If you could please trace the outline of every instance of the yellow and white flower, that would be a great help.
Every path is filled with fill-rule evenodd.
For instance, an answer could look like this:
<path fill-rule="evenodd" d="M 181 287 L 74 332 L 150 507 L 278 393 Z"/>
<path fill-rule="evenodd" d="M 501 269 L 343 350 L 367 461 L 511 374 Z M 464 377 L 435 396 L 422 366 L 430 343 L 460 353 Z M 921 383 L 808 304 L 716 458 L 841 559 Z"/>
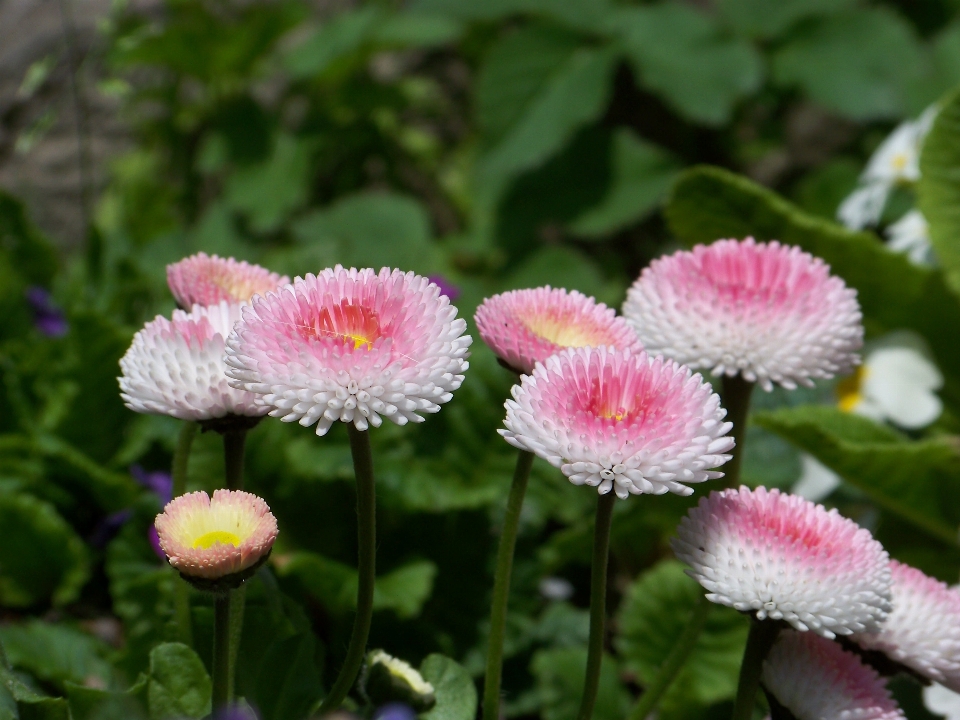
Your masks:
<path fill-rule="evenodd" d="M 919 210 L 914 209 L 908 212 L 897 221 L 889 226 L 885 232 L 888 247 L 895 252 L 907 254 L 912 263 L 919 265 L 933 265 L 933 251 L 927 221 Z"/>

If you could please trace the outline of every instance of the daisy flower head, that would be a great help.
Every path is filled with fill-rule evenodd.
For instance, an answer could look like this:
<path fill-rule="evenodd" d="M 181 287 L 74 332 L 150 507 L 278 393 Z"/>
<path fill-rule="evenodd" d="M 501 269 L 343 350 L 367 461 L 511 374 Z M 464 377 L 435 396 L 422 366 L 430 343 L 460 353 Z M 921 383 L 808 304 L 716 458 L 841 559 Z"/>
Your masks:
<path fill-rule="evenodd" d="M 230 387 L 225 371 L 224 344 L 234 325 L 240 318 L 240 305 L 221 302 L 210 306 L 196 305 L 190 313 L 175 309 L 171 320 L 160 316 L 149 322 L 135 336 L 129 349 L 120 361 L 122 375 L 118 378 L 122 397 L 127 407 L 136 412 L 169 415 L 180 419 L 212 423 L 217 419 L 231 416 L 258 418 L 266 414 L 269 408 L 257 405 L 257 395 Z"/>
<path fill-rule="evenodd" d="M 573 484 L 595 486 L 602 495 L 614 490 L 622 500 L 632 494 L 693 493 L 688 485 L 723 476 L 713 469 L 728 461 L 735 440 L 727 435 L 732 425 L 723 421 L 726 412 L 710 386 L 687 368 L 667 359 L 603 347 L 569 348 L 540 363 L 512 389 L 513 399 L 506 401 L 505 429 L 498 431 L 511 445 L 536 454 L 560 469 Z"/>
<path fill-rule="evenodd" d="M 509 291 L 485 299 L 476 311 L 475 319 L 481 337 L 503 363 L 520 374 L 529 374 L 537 363 L 568 347 L 605 346 L 638 351 L 643 349 L 633 329 L 609 307 L 579 292 L 545 287 Z"/>
<path fill-rule="evenodd" d="M 869 532 L 848 519 L 800 497 L 761 487 L 754 490 L 744 487 L 709 494 L 680 523 L 672 546 L 678 558 L 692 567 L 689 573 L 708 591 L 707 599 L 765 619 L 781 620 L 802 631 L 812 631 L 831 639 L 839 634 L 876 631 L 890 610 L 891 581 L 888 554 Z"/>
<path fill-rule="evenodd" d="M 436 413 L 463 381 L 471 337 L 465 334 L 466 324 L 437 285 L 421 276 L 396 270 L 346 269 L 338 265 L 257 298 L 243 309 L 243 320 L 227 341 L 226 360 L 233 387 L 258 394 L 272 416 L 307 427 L 316 424 L 317 435 L 324 435 L 335 421 L 352 422 L 359 431 L 380 426 L 384 417 L 400 425 L 424 420 L 420 413 Z"/>
<path fill-rule="evenodd" d="M 775 642 L 763 664 L 761 680 L 767 691 L 798 720 L 905 720 L 905 715 L 892 697 L 883 680 L 874 669 L 866 665 L 853 653 L 843 650 L 840 645 L 810 633 L 783 631 Z"/>
<path fill-rule="evenodd" d="M 248 302 L 255 294 L 263 294 L 289 282 L 289 278 L 270 271 L 258 265 L 200 252 L 167 266 L 168 286 L 181 308 L 189 308 L 196 304 L 203 305 L 212 305 L 222 302 L 239 303 Z"/>
<path fill-rule="evenodd" d="M 839 277 L 831 276 L 827 264 L 796 247 L 775 242 L 758 243 L 749 237 L 745 240 L 722 240 L 652 261 L 630 288 L 622 310 L 648 352 L 662 354 L 690 367 L 710 369 L 714 375 L 740 375 L 770 391 L 775 382 L 789 389 L 850 371 L 860 361 L 857 352 L 862 345 L 863 329 L 855 291 L 847 287 Z"/>
<path fill-rule="evenodd" d="M 156 518 L 155 524 L 160 544 L 170 563 L 182 576 L 202 589 L 216 591 L 238 586 L 243 580 L 251 576 L 268 557 L 278 533 L 277 521 L 262 498 L 247 492 L 221 489 L 214 492 L 212 498 L 202 491 L 190 493 L 174 498 Z"/>
<path fill-rule="evenodd" d="M 890 561 L 893 610 L 877 634 L 857 634 L 852 639 L 865 649 L 881 651 L 893 660 L 954 691 L 960 691 L 960 591 L 926 575 L 918 569 L 895 561 Z"/>

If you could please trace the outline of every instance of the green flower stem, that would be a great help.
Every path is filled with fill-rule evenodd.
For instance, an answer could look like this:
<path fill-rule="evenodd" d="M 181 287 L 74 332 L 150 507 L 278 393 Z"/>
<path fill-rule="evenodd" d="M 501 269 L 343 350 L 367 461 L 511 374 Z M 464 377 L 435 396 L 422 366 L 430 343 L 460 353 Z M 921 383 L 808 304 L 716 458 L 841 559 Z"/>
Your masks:
<path fill-rule="evenodd" d="M 226 488 L 232 490 L 244 490 L 243 474 L 244 464 L 244 453 L 247 428 L 239 430 L 229 430 L 223 433 L 225 465 L 225 474 Z"/>
<path fill-rule="evenodd" d="M 511 486 L 498 549 L 490 621 L 490 630 L 484 686 L 483 707 L 483 720 L 498 720 L 499 712 L 502 666 L 505 632 L 513 558 L 523 502 L 534 457 L 533 453 L 520 450 Z"/>
<path fill-rule="evenodd" d="M 779 632 L 779 624 L 770 620 L 759 620 L 752 618 L 748 637 L 740 670 L 737 693 L 732 720 L 750 720 L 752 716 L 757 692 L 759 686 L 763 663 Z"/>
<path fill-rule="evenodd" d="M 229 705 L 232 698 L 231 694 L 233 670 L 230 649 L 232 590 L 225 593 L 218 593 L 214 595 L 214 627 L 212 708 L 216 711 Z"/>
<path fill-rule="evenodd" d="M 607 494 L 599 496 L 596 514 L 591 579 L 590 622 L 587 663 L 583 693 L 579 710 L 577 716 L 578 720 L 591 720 L 598 689 L 605 635 L 606 594 L 609 548 L 613 509 L 617 498 L 612 488 Z"/>
<path fill-rule="evenodd" d="M 629 720 L 645 720 L 655 708 L 675 679 L 694 648 L 705 626 L 711 605 L 705 596 L 701 595 L 684 630 L 658 671 L 652 682 L 646 686 L 642 695 L 629 716 Z"/>
<path fill-rule="evenodd" d="M 353 686 L 363 661 L 372 618 L 375 572 L 376 525 L 375 520 L 375 487 L 370 444 L 368 431 L 359 431 L 351 422 L 347 425 L 356 478 L 358 526 L 358 581 L 357 611 L 346 656 L 338 676 L 330 692 L 320 706 L 319 714 L 324 715 L 337 709 Z"/>
<path fill-rule="evenodd" d="M 755 383 L 747 381 L 739 374 L 732 376 L 722 376 L 722 402 L 728 413 L 725 419 L 733 423 L 733 428 L 731 434 L 735 439 L 736 445 L 732 452 L 733 457 L 728 463 L 720 468 L 725 474 L 723 482 L 726 487 L 740 487 L 740 474 L 745 445 L 747 420 L 751 394 Z"/>
<path fill-rule="evenodd" d="M 193 422 L 184 422 L 180 431 L 172 462 L 172 497 L 177 497 L 184 494 L 186 490 L 188 462 L 193 442 L 199 428 L 198 424 Z M 170 568 L 174 575 L 174 606 L 177 629 L 177 635 L 180 642 L 192 648 L 193 644 L 192 621 L 189 599 L 190 587 L 179 575 L 176 570 Z"/>

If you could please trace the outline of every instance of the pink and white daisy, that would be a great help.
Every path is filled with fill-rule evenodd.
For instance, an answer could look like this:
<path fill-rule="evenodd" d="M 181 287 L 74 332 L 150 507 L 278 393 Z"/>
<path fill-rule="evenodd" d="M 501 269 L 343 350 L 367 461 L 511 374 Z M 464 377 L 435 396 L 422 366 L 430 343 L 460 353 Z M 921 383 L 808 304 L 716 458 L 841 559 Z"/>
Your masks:
<path fill-rule="evenodd" d="M 536 454 L 560 469 L 573 484 L 595 486 L 602 495 L 614 490 L 621 499 L 633 494 L 693 493 L 686 483 L 697 483 L 723 476 L 713 470 L 731 458 L 727 453 L 735 444 L 718 397 L 700 376 L 670 360 L 607 348 L 569 348 L 540 363 L 512 389 L 513 399 L 506 402 L 505 430 L 498 431 L 513 446 Z"/>
<path fill-rule="evenodd" d="M 882 651 L 893 660 L 952 690 L 960 692 L 960 590 L 950 587 L 915 568 L 895 561 L 890 561 L 893 610 L 877 634 L 858 634 L 852 639 L 865 649 Z"/>
<path fill-rule="evenodd" d="M 811 630 L 827 638 L 858 632 L 875 632 L 890 610 L 891 584 L 888 555 L 878 541 L 852 521 L 803 498 L 760 487 L 753 491 L 743 487 L 709 494 L 680 522 L 673 548 L 678 558 L 691 566 L 690 574 L 708 591 L 707 599 L 765 619 L 782 620 L 802 631 Z"/>
<path fill-rule="evenodd" d="M 210 306 L 196 305 L 190 313 L 175 309 L 171 320 L 158 316 L 135 335 L 131 346 L 120 361 L 122 376 L 118 378 L 122 397 L 127 407 L 137 412 L 168 415 L 186 420 L 205 421 L 230 415 L 256 417 L 265 415 L 270 409 L 256 404 L 257 395 L 230 387 L 225 371 L 224 355 L 225 341 L 240 317 L 240 305 L 221 302 Z"/>
<path fill-rule="evenodd" d="M 437 285 L 420 276 L 386 268 L 377 273 L 371 269 L 348 270 L 338 266 L 304 278 L 257 299 L 243 309 L 243 319 L 227 342 L 227 373 L 233 380 L 232 385 L 260 395 L 272 416 L 310 426 L 317 423 L 317 435 L 324 435 L 335 421 L 351 422 L 360 430 L 380 426 L 383 416 L 400 425 L 424 420 L 419 412 L 436 413 L 463 381 L 471 338 L 465 334 L 466 324 Z"/>
<path fill-rule="evenodd" d="M 225 258 L 201 252 L 167 266 L 167 281 L 170 289 L 181 308 L 190 308 L 194 305 L 213 305 L 225 301 L 231 303 L 241 303 L 249 301 L 255 294 L 263 294 L 289 282 L 289 278 L 270 271 L 260 266 L 231 258 Z"/>
<path fill-rule="evenodd" d="M 758 243 L 751 238 L 742 241 L 722 239 L 708 246 L 702 245 L 653 261 L 630 288 L 622 314 L 635 329 L 648 352 L 665 355 L 691 367 L 709 369 L 716 375 L 737 375 L 770 391 L 774 382 L 793 390 L 798 384 L 810 386 L 813 379 L 847 373 L 860 362 L 857 352 L 862 344 L 863 330 L 856 292 L 830 273 L 827 264 L 795 247 L 782 245 L 778 242 Z"/>
<path fill-rule="evenodd" d="M 641 351 L 642 347 L 633 329 L 609 307 L 579 292 L 546 287 L 510 291 L 486 298 L 476 311 L 475 318 L 481 338 L 505 364 L 522 374 L 529 374 L 537 363 L 567 347 L 608 346 L 624 350 Z"/>
<path fill-rule="evenodd" d="M 161 547 L 172 566 L 185 576 L 214 580 L 237 574 L 258 566 L 269 554 L 278 534 L 277 522 L 264 500 L 248 492 L 221 489 L 215 491 L 212 498 L 202 491 L 190 493 L 174 498 L 156 518 L 155 525 Z"/>
<path fill-rule="evenodd" d="M 905 715 L 893 699 L 882 678 L 854 654 L 844 650 L 838 644 L 809 633 L 783 631 L 770 651 L 763 665 L 761 681 L 768 692 L 798 720 L 905 720 Z"/>

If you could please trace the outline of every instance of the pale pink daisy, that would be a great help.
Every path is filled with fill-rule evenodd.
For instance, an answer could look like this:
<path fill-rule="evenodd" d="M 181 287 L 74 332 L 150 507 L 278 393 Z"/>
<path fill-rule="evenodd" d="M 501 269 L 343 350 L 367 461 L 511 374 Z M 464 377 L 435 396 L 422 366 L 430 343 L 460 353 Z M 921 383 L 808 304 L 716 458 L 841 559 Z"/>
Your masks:
<path fill-rule="evenodd" d="M 858 364 L 863 335 L 862 318 L 855 291 L 847 287 L 841 278 L 831 276 L 827 264 L 797 248 L 776 242 L 758 243 L 751 238 L 742 241 L 722 239 L 708 246 L 701 245 L 651 262 L 630 289 L 622 313 L 635 329 L 648 352 L 662 354 L 694 368 L 708 368 L 716 375 L 737 375 L 770 391 L 774 382 L 792 390 L 799 384 L 810 386 L 813 380 L 846 373 Z"/>
<path fill-rule="evenodd" d="M 633 494 L 693 493 L 686 483 L 697 483 L 723 476 L 714 469 L 730 459 L 728 452 L 735 444 L 718 397 L 700 376 L 668 359 L 602 347 L 565 349 L 539 364 L 512 389 L 513 399 L 506 402 L 505 430 L 499 431 L 510 444 L 544 458 L 563 472 L 573 484 L 595 486 L 602 495 L 614 490 L 621 499 Z"/>
<path fill-rule="evenodd" d="M 221 302 L 210 306 L 196 305 L 190 313 L 175 309 L 171 320 L 158 315 L 136 334 L 129 349 L 120 361 L 122 375 L 118 380 L 125 405 L 136 412 L 168 415 L 186 420 L 207 421 L 231 415 L 254 417 L 265 415 L 270 409 L 256 404 L 257 395 L 230 387 L 225 371 L 225 341 L 240 317 L 240 305 Z"/>
<path fill-rule="evenodd" d="M 892 697 L 883 680 L 874 669 L 866 665 L 854 654 L 844 650 L 836 643 L 810 633 L 800 633 L 786 630 L 781 633 L 764 662 L 761 680 L 767 691 L 798 720 L 905 720 L 905 715 Z"/>
<path fill-rule="evenodd" d="M 865 649 L 881 651 L 897 662 L 955 691 L 960 691 L 960 590 L 950 587 L 915 568 L 895 561 L 890 561 L 893 610 L 877 634 L 858 634 L 852 639 Z"/>
<path fill-rule="evenodd" d="M 633 329 L 609 307 L 579 292 L 546 287 L 509 291 L 485 299 L 476 311 L 475 318 L 481 338 L 507 366 L 522 374 L 529 374 L 537 363 L 567 347 L 608 346 L 620 349 L 639 351 L 642 347 Z"/>
<path fill-rule="evenodd" d="M 335 421 L 351 422 L 360 430 L 380 426 L 383 416 L 400 425 L 424 420 L 419 412 L 436 413 L 463 381 L 471 338 L 465 334 L 466 324 L 437 285 L 420 276 L 386 268 L 380 271 L 337 268 L 296 279 L 293 284 L 255 299 L 243 309 L 243 320 L 228 340 L 226 361 L 233 386 L 259 394 L 273 416 L 308 427 L 316 423 L 318 436 L 326 433 Z"/>
<path fill-rule="evenodd" d="M 186 577 L 214 580 L 243 573 L 255 568 L 265 560 L 271 550 L 278 533 L 277 522 L 264 500 L 248 492 L 221 489 L 215 491 L 212 498 L 202 491 L 190 493 L 174 498 L 156 518 L 155 525 L 161 547 L 173 567 Z"/>
<path fill-rule="evenodd" d="M 891 584 L 888 554 L 869 532 L 850 520 L 798 496 L 760 487 L 752 491 L 746 487 L 710 493 L 681 522 L 672 546 L 678 558 L 692 567 L 690 573 L 708 592 L 707 599 L 755 615 L 759 619 L 783 620 L 802 632 L 810 630 L 829 638 L 859 632 L 875 632 L 890 610 Z"/>
<path fill-rule="evenodd" d="M 167 281 L 170 289 L 181 308 L 189 308 L 196 304 L 203 305 L 212 305 L 225 301 L 231 303 L 241 303 L 249 301 L 255 294 L 263 294 L 289 282 L 289 278 L 270 271 L 258 265 L 200 252 L 167 266 Z"/>

